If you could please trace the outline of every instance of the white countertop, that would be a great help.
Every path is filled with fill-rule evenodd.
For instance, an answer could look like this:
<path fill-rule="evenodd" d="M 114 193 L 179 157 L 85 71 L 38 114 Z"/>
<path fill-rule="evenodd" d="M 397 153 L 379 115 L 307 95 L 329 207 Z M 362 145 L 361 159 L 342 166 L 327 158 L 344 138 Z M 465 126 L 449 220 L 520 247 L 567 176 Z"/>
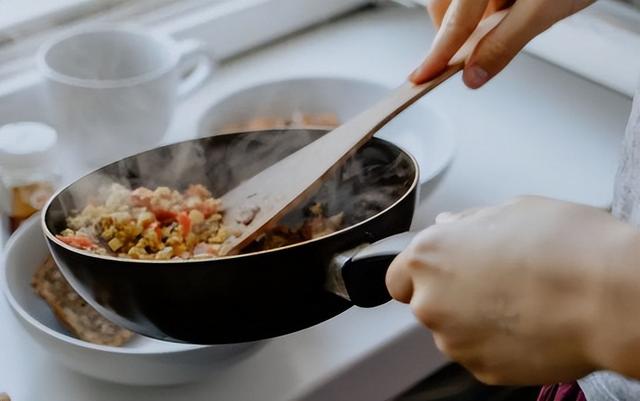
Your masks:
<path fill-rule="evenodd" d="M 459 148 L 456 159 L 439 184 L 426 198 L 417 211 L 415 227 L 425 227 L 441 211 L 494 203 L 522 193 L 534 193 L 602 205 L 609 201 L 618 148 L 631 104 L 630 99 L 579 78 L 530 56 L 522 55 L 494 82 L 476 93 L 465 89 L 459 79 L 454 79 L 422 100 L 442 111 L 453 120 Z M 12 317 L 4 298 L 0 298 L 0 392 L 6 391 L 17 401 L 129 400 L 133 401 L 192 400 L 386 400 L 441 365 L 443 361 L 431 342 L 429 333 L 416 322 L 407 307 L 393 302 L 372 310 L 354 308 L 333 319 L 310 329 L 273 340 L 251 357 L 223 370 L 212 372 L 211 378 L 201 383 L 167 388 L 136 388 L 103 383 L 68 371 L 34 345 Z M 181 105 L 167 140 L 177 140 L 194 131 L 197 118 L 212 100 L 251 82 L 290 76 L 327 75 L 367 78 L 387 84 L 399 84 L 422 57 L 433 34 L 425 13 L 420 10 L 386 7 L 365 11 L 293 37 L 225 64 L 211 83 Z"/>

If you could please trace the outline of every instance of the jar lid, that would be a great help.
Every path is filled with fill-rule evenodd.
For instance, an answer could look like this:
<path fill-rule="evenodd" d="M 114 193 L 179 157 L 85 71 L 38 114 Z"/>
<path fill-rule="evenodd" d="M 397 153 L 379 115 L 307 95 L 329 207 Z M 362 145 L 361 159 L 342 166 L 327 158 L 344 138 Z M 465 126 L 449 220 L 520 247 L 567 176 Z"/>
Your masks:
<path fill-rule="evenodd" d="M 39 166 L 47 163 L 57 141 L 57 135 L 55 130 L 48 125 L 36 122 L 15 122 L 0 127 L 0 167 L 15 168 L 19 169 Z"/>

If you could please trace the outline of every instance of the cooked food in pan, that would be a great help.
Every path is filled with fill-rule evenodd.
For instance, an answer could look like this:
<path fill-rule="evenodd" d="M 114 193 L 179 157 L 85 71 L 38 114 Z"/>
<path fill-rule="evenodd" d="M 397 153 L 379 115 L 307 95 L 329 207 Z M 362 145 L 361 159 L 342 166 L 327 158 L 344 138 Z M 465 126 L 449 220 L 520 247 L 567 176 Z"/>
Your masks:
<path fill-rule="evenodd" d="M 99 189 L 97 196 L 80 212 L 72 215 L 67 220 L 68 228 L 62 231 L 57 237 L 69 245 L 99 254 L 138 259 L 157 260 L 166 260 L 174 258 L 187 259 L 195 257 L 216 257 L 221 245 L 230 234 L 222 224 L 221 204 L 203 185 L 191 185 L 183 192 L 165 187 L 150 189 L 142 186 L 132 190 L 115 183 Z"/>
<path fill-rule="evenodd" d="M 248 247 L 248 251 L 272 249 L 305 241 L 321 237 L 330 234 L 339 230 L 345 226 L 344 212 L 340 212 L 331 216 L 327 216 L 325 206 L 319 202 L 312 202 L 310 205 L 305 207 L 303 211 L 305 218 L 303 222 L 299 227 L 295 228 L 282 224 L 277 226 L 273 229 L 268 231 L 257 239 L 255 244 Z"/>
<path fill-rule="evenodd" d="M 183 192 L 166 187 L 151 189 L 142 186 L 132 190 L 118 184 L 112 184 L 100 189 L 96 197 L 81 211 L 67 218 L 67 228 L 56 237 L 71 246 L 99 254 L 146 260 L 161 260 L 217 257 L 225 239 L 234 234 L 233 230 L 222 224 L 223 205 L 202 184 L 191 185 Z M 322 203 L 314 203 L 305 209 L 306 218 L 301 226 L 294 229 L 286 226 L 279 226 L 259 238 L 253 249 L 260 250 L 276 248 L 329 234 L 341 228 L 343 224 L 343 214 L 339 213 L 332 216 L 326 216 Z"/>

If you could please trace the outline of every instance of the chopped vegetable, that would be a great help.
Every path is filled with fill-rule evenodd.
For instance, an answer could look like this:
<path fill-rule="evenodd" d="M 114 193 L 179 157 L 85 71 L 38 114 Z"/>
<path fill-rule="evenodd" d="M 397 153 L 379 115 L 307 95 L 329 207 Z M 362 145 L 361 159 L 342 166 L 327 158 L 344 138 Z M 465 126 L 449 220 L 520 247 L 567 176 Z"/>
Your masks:
<path fill-rule="evenodd" d="M 117 183 L 99 190 L 91 202 L 80 213 L 67 217 L 67 227 L 57 237 L 68 245 L 98 254 L 108 254 L 120 257 L 144 260 L 163 260 L 218 257 L 228 238 L 241 234 L 241 225 L 250 224 L 260 210 L 259 206 L 248 205 L 236 220 L 239 226 L 224 226 L 223 221 L 223 208 L 220 200 L 212 197 L 210 192 L 202 185 L 191 185 L 182 193 L 167 187 L 159 187 L 153 190 L 143 187 L 130 190 Z M 297 228 L 279 226 L 264 234 L 255 245 L 262 249 L 270 249 L 326 235 L 339 230 L 344 224 L 344 213 L 327 216 L 324 203 L 313 203 L 305 209 L 306 220 Z"/>
<path fill-rule="evenodd" d="M 171 221 L 176 219 L 177 213 L 170 210 L 168 210 L 161 208 L 152 208 L 152 212 L 155 216 L 155 217 L 158 221 L 163 222 Z"/>
<path fill-rule="evenodd" d="M 191 220 L 187 214 L 186 212 L 179 212 L 177 216 L 178 223 L 180 224 L 181 232 L 182 230 L 182 235 L 185 237 L 190 233 L 191 229 Z"/>
<path fill-rule="evenodd" d="M 194 209 L 189 212 L 189 217 L 193 225 L 197 225 L 202 223 L 203 222 L 205 218 L 203 213 L 198 210 Z"/>
<path fill-rule="evenodd" d="M 188 258 L 193 257 L 194 248 L 200 243 L 207 244 L 209 239 L 215 238 L 216 242 L 222 241 L 229 236 L 221 224 L 220 201 L 211 197 L 210 193 L 203 185 L 192 185 L 184 193 L 165 187 L 159 187 L 154 190 L 143 187 L 130 190 L 118 184 L 114 184 L 106 188 L 100 188 L 92 204 L 87 205 L 81 212 L 67 219 L 68 228 L 64 230 L 59 238 L 72 246 L 102 254 L 112 254 L 122 257 L 141 259 L 167 260 L 174 258 Z M 208 247 L 206 255 L 217 256 L 217 247 Z"/>
<path fill-rule="evenodd" d="M 78 248 L 86 250 L 90 250 L 96 247 L 96 245 L 90 238 L 78 235 L 57 235 L 57 238 L 69 245 Z"/>
<path fill-rule="evenodd" d="M 114 252 L 121 248 L 123 244 L 118 238 L 112 238 L 108 243 L 108 245 L 113 252 L 114 250 Z"/>

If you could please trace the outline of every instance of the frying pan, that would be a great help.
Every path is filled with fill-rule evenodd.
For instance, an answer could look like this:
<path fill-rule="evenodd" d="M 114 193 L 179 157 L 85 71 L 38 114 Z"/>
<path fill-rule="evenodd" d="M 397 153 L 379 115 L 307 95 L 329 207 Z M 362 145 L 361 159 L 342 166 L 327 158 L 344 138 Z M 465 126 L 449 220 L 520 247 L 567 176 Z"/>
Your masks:
<path fill-rule="evenodd" d="M 55 237 L 66 227 L 66 218 L 83 207 L 100 186 L 115 182 L 134 187 L 142 185 L 152 188 L 162 185 L 182 190 L 190 184 L 202 183 L 218 196 L 265 168 L 325 134 L 325 130 L 269 130 L 220 135 L 192 140 L 157 148 L 116 162 L 90 173 L 57 193 L 46 206 L 42 215 L 42 225 L 51 253 L 66 279 L 86 301 L 113 322 L 143 335 L 170 341 L 206 344 L 234 343 L 258 340 L 291 333 L 315 325 L 339 314 L 354 305 L 370 307 L 385 303 L 390 299 L 384 280 L 389 263 L 406 245 L 411 238 L 409 230 L 417 197 L 418 165 L 411 155 L 391 143 L 375 138 L 371 140 L 335 174 L 327 179 L 309 202 L 323 201 L 329 214 L 344 212 L 346 227 L 326 236 L 270 250 L 247 249 L 248 253 L 215 259 L 155 261 L 127 259 L 98 255 L 69 246 Z M 305 210 L 302 206 L 283 218 L 282 224 L 298 225 L 305 219 Z"/>

